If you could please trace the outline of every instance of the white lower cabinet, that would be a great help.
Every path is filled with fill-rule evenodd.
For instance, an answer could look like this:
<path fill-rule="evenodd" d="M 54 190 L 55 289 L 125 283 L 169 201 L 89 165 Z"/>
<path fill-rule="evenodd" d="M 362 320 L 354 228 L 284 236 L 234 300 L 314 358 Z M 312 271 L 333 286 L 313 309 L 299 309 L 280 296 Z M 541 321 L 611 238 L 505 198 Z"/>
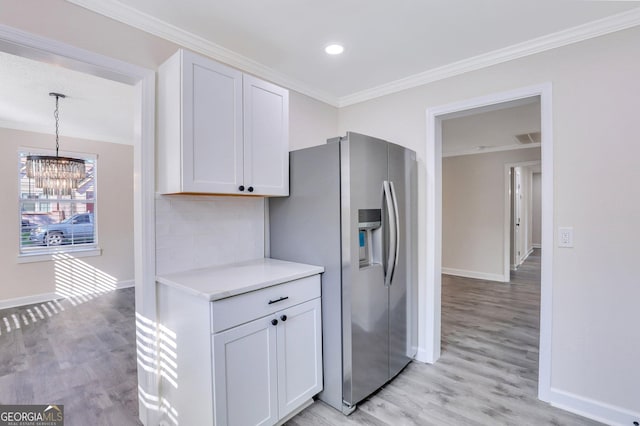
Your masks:
<path fill-rule="evenodd" d="M 307 265 L 303 268 L 287 262 L 268 260 L 213 270 L 207 274 L 202 271 L 188 272 L 168 277 L 160 277 L 157 285 L 158 383 L 159 425 L 232 426 L 274 425 L 282 423 L 302 409 L 322 390 L 321 295 L 320 275 L 317 271 L 301 277 L 296 271 L 320 268 Z M 140 318 L 139 331 L 142 335 L 139 345 L 145 346 L 140 361 L 152 371 L 154 363 L 152 358 L 155 326 L 151 320 Z M 228 295 L 230 276 L 254 290 Z M 295 277 L 273 285 L 274 275 L 296 273 Z M 257 273 L 257 279 L 251 276 L 257 271 L 274 271 L 265 277 Z M 214 290 L 202 291 L 208 284 L 199 284 L 212 280 Z"/>
<path fill-rule="evenodd" d="M 278 399 L 279 415 L 281 419 L 294 410 L 310 398 L 322 390 L 321 325 L 321 304 L 319 298 L 285 310 L 279 317 L 281 321 L 286 315 L 286 321 L 282 321 L 277 329 Z"/>
<path fill-rule="evenodd" d="M 213 339 L 214 376 L 214 409 L 216 425 L 271 425 L 276 423 L 278 418 L 277 371 L 276 348 L 276 328 L 271 325 L 271 319 L 262 318 L 215 335 Z"/>
<path fill-rule="evenodd" d="M 213 335 L 213 351 L 215 376 L 214 385 L 214 409 L 216 425 L 240 426 L 249 425 L 273 425 L 297 409 L 322 389 L 321 328 L 321 306 L 319 297 L 306 302 L 278 311 L 272 314 Z"/>

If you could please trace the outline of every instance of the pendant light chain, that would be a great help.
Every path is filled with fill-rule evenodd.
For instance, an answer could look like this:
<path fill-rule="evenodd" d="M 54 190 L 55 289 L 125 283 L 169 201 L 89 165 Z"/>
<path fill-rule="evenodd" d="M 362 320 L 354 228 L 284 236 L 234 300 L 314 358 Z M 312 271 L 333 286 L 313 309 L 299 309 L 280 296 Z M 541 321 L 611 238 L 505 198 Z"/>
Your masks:
<path fill-rule="evenodd" d="M 59 145 L 59 95 L 57 94 L 55 95 L 54 95 L 56 99 L 54 115 L 55 121 L 56 143 L 56 157 L 58 157 Z"/>
<path fill-rule="evenodd" d="M 55 93 L 53 92 L 48 94 L 56 98 L 54 115 L 55 121 L 56 151 L 55 157 L 48 155 L 27 155 L 25 166 L 27 178 L 34 179 L 35 187 L 42 189 L 43 196 L 72 196 L 74 191 L 78 188 L 82 180 L 86 178 L 86 172 L 85 161 L 82 159 L 63 156 L 59 157 L 59 98 L 65 98 L 65 94 Z"/>
<path fill-rule="evenodd" d="M 59 155 L 58 153 L 59 149 L 59 98 L 65 98 L 67 97 L 63 94 L 54 92 L 49 93 L 50 96 L 54 96 L 56 100 L 55 105 L 54 116 L 55 120 L 56 146 L 56 157 L 60 156 Z"/>

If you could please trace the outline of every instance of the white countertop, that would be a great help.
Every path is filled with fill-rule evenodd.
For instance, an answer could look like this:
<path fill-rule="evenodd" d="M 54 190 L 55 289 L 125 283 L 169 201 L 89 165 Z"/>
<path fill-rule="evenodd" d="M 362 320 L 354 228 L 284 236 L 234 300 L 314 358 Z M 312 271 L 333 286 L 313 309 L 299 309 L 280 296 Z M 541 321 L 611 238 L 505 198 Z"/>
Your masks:
<path fill-rule="evenodd" d="M 156 276 L 156 282 L 177 288 L 212 301 L 256 290 L 317 274 L 324 272 L 323 267 L 266 258 L 219 266 L 185 271 Z"/>

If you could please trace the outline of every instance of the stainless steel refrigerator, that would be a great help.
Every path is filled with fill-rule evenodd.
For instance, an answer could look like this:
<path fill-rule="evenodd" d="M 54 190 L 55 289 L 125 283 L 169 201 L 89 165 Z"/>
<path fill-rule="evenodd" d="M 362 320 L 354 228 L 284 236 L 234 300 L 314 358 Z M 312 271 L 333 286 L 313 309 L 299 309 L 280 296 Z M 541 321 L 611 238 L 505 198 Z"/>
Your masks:
<path fill-rule="evenodd" d="M 286 198 L 270 198 L 269 203 L 270 257 L 280 259 L 321 265 L 326 268 L 322 278 L 322 309 L 324 389 L 319 398 L 346 414 L 351 413 L 357 404 L 400 372 L 415 355 L 417 336 L 417 289 L 416 244 L 417 238 L 416 161 L 414 152 L 383 140 L 348 131 L 346 136 L 328 140 L 327 144 L 290 152 L 290 196 Z"/>

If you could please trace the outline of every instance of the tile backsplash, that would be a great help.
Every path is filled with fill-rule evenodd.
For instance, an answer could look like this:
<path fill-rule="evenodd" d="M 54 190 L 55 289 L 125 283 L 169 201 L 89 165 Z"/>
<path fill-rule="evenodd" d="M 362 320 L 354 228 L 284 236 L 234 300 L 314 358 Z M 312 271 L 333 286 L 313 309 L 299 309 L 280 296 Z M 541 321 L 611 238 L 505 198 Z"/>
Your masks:
<path fill-rule="evenodd" d="M 264 199 L 249 197 L 224 197 L 173 195 L 167 196 L 157 195 L 155 200 L 156 206 L 156 274 L 162 274 L 264 257 Z"/>

